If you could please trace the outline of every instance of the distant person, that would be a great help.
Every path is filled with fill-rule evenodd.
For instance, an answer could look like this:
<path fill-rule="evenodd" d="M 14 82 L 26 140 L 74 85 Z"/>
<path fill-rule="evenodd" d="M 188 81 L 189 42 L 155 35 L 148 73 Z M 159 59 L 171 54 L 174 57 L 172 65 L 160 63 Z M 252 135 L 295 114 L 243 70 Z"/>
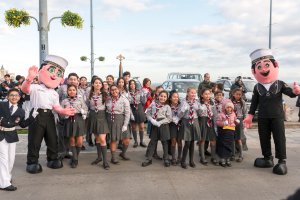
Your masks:
<path fill-rule="evenodd" d="M 0 92 L 1 90 L 1 95 L 2 99 L 5 99 L 7 95 L 9 90 L 13 88 L 14 88 L 14 83 L 11 81 L 10 76 L 9 74 L 5 74 L 4 77 L 5 81 L 2 82 L 0 88 L 1 86 Z"/>
<path fill-rule="evenodd" d="M 245 99 L 245 94 L 247 91 L 244 84 L 242 80 L 242 77 L 241 76 L 237 76 L 235 80 L 234 85 L 233 83 L 230 89 L 230 97 L 232 92 L 232 91 L 237 88 L 241 89 L 243 94 L 243 99 Z"/>
<path fill-rule="evenodd" d="M 204 81 L 203 81 L 199 84 L 197 93 L 199 98 L 201 97 L 201 90 L 205 89 L 206 88 L 211 89 L 212 87 L 212 82 L 210 80 L 210 75 L 209 73 L 205 73 L 204 76 Z"/>
<path fill-rule="evenodd" d="M 125 71 L 123 74 L 123 78 L 125 82 L 125 85 L 128 91 L 129 88 L 129 82 L 131 79 L 131 73 L 129 71 Z"/>
<path fill-rule="evenodd" d="M 298 120 L 299 123 L 300 121 L 300 95 L 298 95 L 298 98 L 296 103 L 296 107 L 299 107 Z"/>
<path fill-rule="evenodd" d="M 110 89 L 110 86 L 114 84 L 114 76 L 112 75 L 107 75 L 106 77 L 106 81 L 108 84 Z"/>

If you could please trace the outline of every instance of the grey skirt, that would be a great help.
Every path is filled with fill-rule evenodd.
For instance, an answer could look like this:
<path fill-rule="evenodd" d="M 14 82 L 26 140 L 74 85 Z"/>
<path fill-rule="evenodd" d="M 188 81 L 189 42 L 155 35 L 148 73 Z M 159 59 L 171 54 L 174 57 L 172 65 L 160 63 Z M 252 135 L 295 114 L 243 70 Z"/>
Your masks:
<path fill-rule="evenodd" d="M 79 136 L 83 136 L 85 133 L 85 123 L 83 119 L 81 114 L 75 114 L 74 117 L 70 117 L 64 121 L 64 136 L 69 137 L 75 136 L 75 137 Z"/>
<path fill-rule="evenodd" d="M 106 114 L 104 110 L 103 110 L 96 112 L 94 110 L 90 110 L 89 114 L 88 127 L 88 131 L 90 134 L 93 133 L 96 135 L 102 134 L 106 134 L 109 133 L 108 123 L 107 122 L 106 118 Z"/>
<path fill-rule="evenodd" d="M 212 121 L 212 126 L 210 127 L 207 125 L 208 117 L 201 117 L 199 118 L 199 122 L 201 133 L 201 137 L 204 141 L 204 139 L 207 141 L 215 141 L 216 139 L 216 134 L 214 129 L 214 125 Z"/>
<path fill-rule="evenodd" d="M 241 121 L 240 122 L 237 126 L 236 124 L 235 131 L 234 139 L 237 140 L 245 139 L 244 130 L 243 122 L 243 118 L 237 118 Z"/>
<path fill-rule="evenodd" d="M 183 129 L 181 124 L 180 122 L 177 126 L 175 123 L 171 122 L 169 125 L 170 131 L 170 138 L 176 138 L 178 140 L 182 140 L 183 138 Z"/>
<path fill-rule="evenodd" d="M 137 108 L 135 108 L 133 104 L 130 105 L 134 118 L 135 119 L 130 121 L 132 122 L 139 123 L 144 123 L 146 121 L 146 117 L 143 106 L 141 103 L 137 105 Z"/>
<path fill-rule="evenodd" d="M 183 118 L 182 120 L 183 136 L 183 140 L 188 141 L 197 141 L 201 139 L 201 134 L 199 125 L 198 118 L 195 118 L 192 125 L 189 124 L 189 119 Z"/>
<path fill-rule="evenodd" d="M 151 130 L 150 139 L 153 140 L 157 140 L 166 141 L 170 139 L 170 133 L 169 124 L 163 124 L 159 127 L 153 125 L 151 126 Z"/>
<path fill-rule="evenodd" d="M 109 131 L 111 137 L 111 141 L 113 142 L 128 138 L 130 138 L 130 134 L 129 130 L 126 131 L 122 133 L 122 129 L 124 122 L 125 116 L 122 114 L 115 114 L 114 119 L 114 121 L 111 120 L 111 114 L 107 113 L 107 119 Z"/>

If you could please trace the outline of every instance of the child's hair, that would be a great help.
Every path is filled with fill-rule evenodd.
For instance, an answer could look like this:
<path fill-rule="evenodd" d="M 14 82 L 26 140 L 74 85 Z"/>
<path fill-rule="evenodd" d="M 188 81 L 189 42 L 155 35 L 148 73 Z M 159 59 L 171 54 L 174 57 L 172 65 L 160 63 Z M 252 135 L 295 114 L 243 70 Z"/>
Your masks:
<path fill-rule="evenodd" d="M 224 98 L 224 93 L 222 91 L 218 90 L 214 93 L 214 97 L 215 96 L 219 94 L 223 94 L 222 95 Z"/>
<path fill-rule="evenodd" d="M 111 94 L 111 88 L 114 87 L 115 87 L 119 90 L 118 86 L 116 84 L 112 84 L 111 86 L 110 84 L 109 91 L 110 96 Z M 121 95 L 119 92 L 119 97 Z"/>
<path fill-rule="evenodd" d="M 8 92 L 8 96 L 11 94 L 9 93 L 16 92 L 19 94 L 19 90 L 15 88 L 11 88 Z"/>
<path fill-rule="evenodd" d="M 211 92 L 212 91 L 208 88 L 205 88 L 201 90 L 200 93 L 200 103 L 203 104 L 204 102 L 202 95 L 205 94 L 203 93 L 207 91 Z M 209 101 L 210 105 L 211 103 L 211 98 Z"/>
<path fill-rule="evenodd" d="M 77 73 L 71 72 L 73 73 L 69 73 L 68 78 L 68 79 L 72 76 L 77 77 L 75 78 L 79 79 L 79 75 L 78 77 Z"/>
<path fill-rule="evenodd" d="M 167 99 L 164 103 L 164 104 L 168 104 L 168 99 L 169 95 L 167 91 L 165 90 L 164 90 L 160 92 L 158 96 L 158 98 L 161 94 L 165 93 L 167 97 Z"/>
<path fill-rule="evenodd" d="M 132 91 L 130 87 L 131 83 L 133 82 L 135 86 L 135 91 L 137 89 L 137 85 L 136 81 L 132 79 L 132 80 L 129 81 L 128 88 L 129 92 L 131 92 Z"/>
<path fill-rule="evenodd" d="M 112 75 L 107 75 L 106 78 L 111 77 L 114 82 L 114 76 Z"/>
<path fill-rule="evenodd" d="M 67 86 L 67 90 L 72 87 L 74 87 L 77 92 L 77 87 L 73 84 L 68 84 Z"/>
<path fill-rule="evenodd" d="M 158 98 L 159 94 L 158 95 L 157 97 L 156 95 L 157 91 L 160 89 L 165 89 L 161 86 L 163 85 L 160 85 L 156 87 L 155 90 L 155 92 L 154 90 L 152 94 L 154 98 L 154 99 Z"/>
<path fill-rule="evenodd" d="M 174 94 L 178 94 L 179 93 L 175 90 L 171 90 L 173 91 L 170 91 L 169 95 L 168 104 L 171 105 L 172 103 L 171 99 Z M 180 104 L 180 100 L 178 100 L 178 104 Z"/>
<path fill-rule="evenodd" d="M 143 86 L 144 86 L 150 81 L 151 84 L 151 80 L 148 78 L 144 78 L 143 81 Z"/>
<path fill-rule="evenodd" d="M 231 93 L 232 94 L 230 98 L 232 102 L 237 100 L 235 99 L 234 95 L 236 92 L 241 92 L 242 95 L 243 93 L 243 92 L 241 88 L 236 88 L 232 90 Z M 243 108 L 244 106 L 244 101 L 242 101 L 242 97 L 241 95 L 240 104 Z"/>
<path fill-rule="evenodd" d="M 127 92 L 128 92 L 125 81 L 126 80 L 122 77 L 120 77 L 118 78 L 116 84 L 118 88 L 119 86 L 120 79 L 121 80 L 123 80 L 124 84 L 122 89 Z"/>
<path fill-rule="evenodd" d="M 104 104 L 106 100 L 107 96 L 107 94 L 104 90 L 103 83 L 102 79 L 99 77 L 95 77 L 93 80 L 93 82 L 91 82 L 91 88 L 89 96 L 89 99 L 91 99 L 93 95 L 94 91 L 94 87 L 93 85 L 96 80 L 99 80 L 101 82 L 102 86 L 102 88 L 100 90 L 102 94 L 102 103 Z"/>

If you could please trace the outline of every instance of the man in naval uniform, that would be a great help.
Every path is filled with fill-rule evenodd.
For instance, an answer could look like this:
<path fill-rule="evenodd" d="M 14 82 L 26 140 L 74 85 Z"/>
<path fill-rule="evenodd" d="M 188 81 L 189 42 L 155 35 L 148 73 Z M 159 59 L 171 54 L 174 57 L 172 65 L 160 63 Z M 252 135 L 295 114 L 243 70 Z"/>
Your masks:
<path fill-rule="evenodd" d="M 244 120 L 245 127 L 247 128 L 251 127 L 253 117 L 257 108 L 259 109 L 258 118 L 258 130 L 262 153 L 264 157 L 262 158 L 257 158 L 254 163 L 254 167 L 265 168 L 269 168 L 273 167 L 273 173 L 280 175 L 284 175 L 287 174 L 286 158 L 286 145 L 284 121 L 284 116 L 282 100 L 282 93 L 293 98 L 300 94 L 300 88 L 295 82 L 293 89 L 281 80 L 278 80 L 278 64 L 274 58 L 270 49 L 258 49 L 251 53 L 250 56 L 252 63 L 252 73 L 258 82 L 254 88 L 251 104 L 248 116 Z M 278 164 L 274 166 L 271 148 L 271 133 L 275 144 L 275 156 L 278 160 Z"/>
<path fill-rule="evenodd" d="M 54 169 L 62 168 L 62 163 L 58 158 L 57 136 L 54 117 L 52 110 L 62 115 L 73 116 L 76 111 L 72 108 L 62 108 L 59 103 L 59 98 L 58 94 L 54 89 L 64 82 L 63 78 L 66 67 L 68 63 L 64 58 L 52 55 L 47 55 L 39 70 L 36 66 L 29 67 L 28 75 L 22 86 L 22 91 L 25 93 L 30 95 L 31 107 L 38 113 L 34 123 L 29 126 L 28 141 L 27 166 L 26 171 L 33 174 L 42 172 L 42 168 L 38 161 L 39 157 L 39 152 L 43 138 L 44 138 L 47 146 L 47 167 Z M 31 84 L 33 80 L 37 75 L 39 78 L 39 84 Z"/>

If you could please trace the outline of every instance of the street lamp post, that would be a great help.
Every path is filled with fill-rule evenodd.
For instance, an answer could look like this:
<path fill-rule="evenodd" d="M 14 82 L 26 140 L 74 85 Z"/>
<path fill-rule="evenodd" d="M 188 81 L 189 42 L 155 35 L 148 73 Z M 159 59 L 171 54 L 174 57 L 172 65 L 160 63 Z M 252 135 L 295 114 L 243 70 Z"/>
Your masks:
<path fill-rule="evenodd" d="M 89 60 L 91 64 L 91 78 L 94 76 L 94 68 L 92 68 L 92 66 L 94 67 L 94 64 L 96 60 L 103 61 L 105 60 L 105 57 L 99 56 L 101 57 L 94 58 L 94 55 L 92 60 L 92 58 L 89 58 L 85 56 L 81 56 L 80 59 L 81 61 L 85 61 Z"/>
<path fill-rule="evenodd" d="M 94 48 L 93 41 L 94 43 L 93 38 L 93 2 L 94 1 L 90 0 L 90 20 L 91 36 L 91 60 L 90 58 L 91 62 L 91 77 L 93 77 L 94 73 Z"/>
<path fill-rule="evenodd" d="M 271 39 L 272 25 L 272 0 L 270 0 L 270 13 L 269 28 L 269 49 L 271 49 Z"/>
<path fill-rule="evenodd" d="M 115 58 L 118 59 L 120 61 L 119 68 L 119 78 L 122 77 L 123 73 L 122 60 L 126 59 L 125 58 L 122 54 L 119 55 Z"/>

